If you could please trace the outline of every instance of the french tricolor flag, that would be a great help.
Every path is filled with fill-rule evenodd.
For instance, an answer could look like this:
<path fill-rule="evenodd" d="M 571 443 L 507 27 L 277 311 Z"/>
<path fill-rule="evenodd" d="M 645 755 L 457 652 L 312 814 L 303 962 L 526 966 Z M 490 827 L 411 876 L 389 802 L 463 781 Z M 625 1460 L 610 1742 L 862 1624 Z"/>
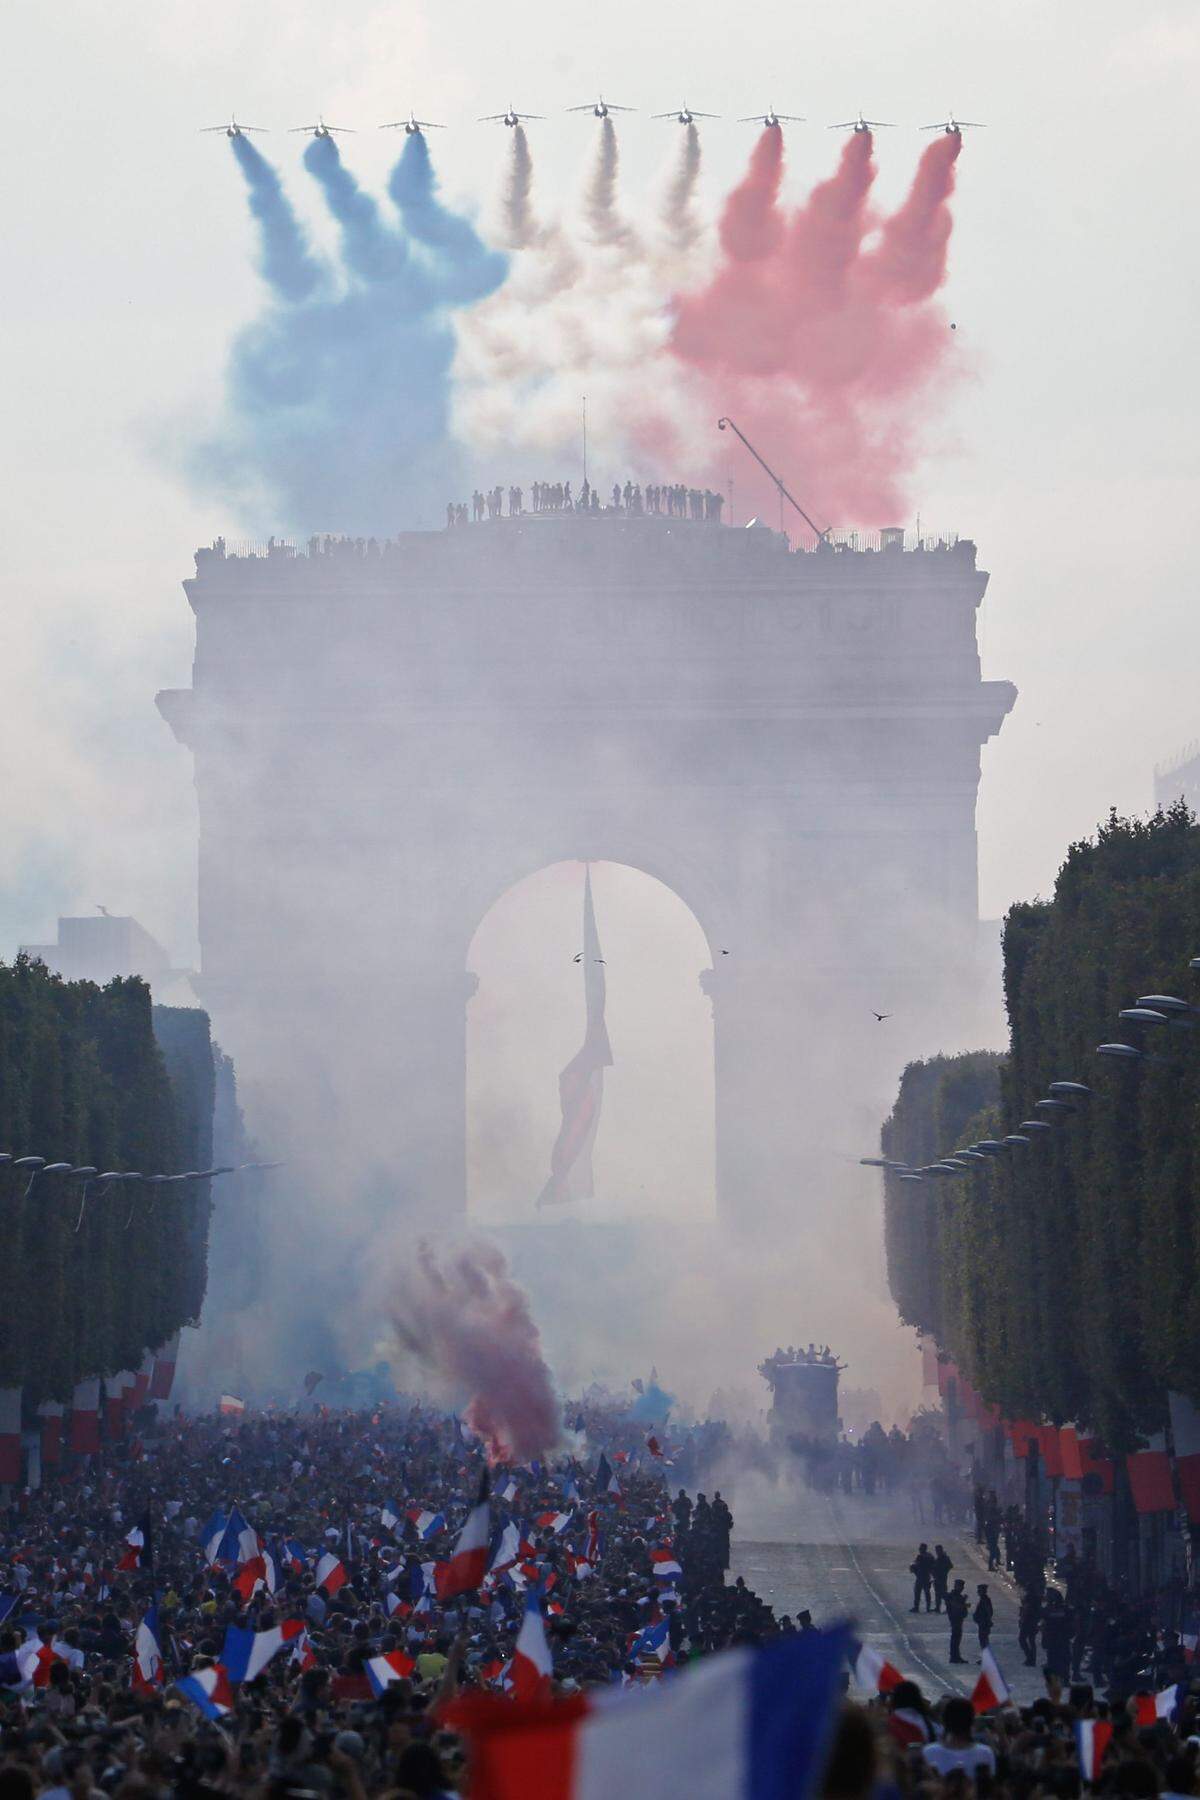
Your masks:
<path fill-rule="evenodd" d="M 535 1590 L 530 1593 L 506 1679 L 506 1686 L 517 1702 L 536 1700 L 548 1695 L 552 1673 L 552 1660 L 538 1594 Z"/>
<path fill-rule="evenodd" d="M 178 1691 L 195 1705 L 206 1718 L 215 1719 L 225 1716 L 233 1710 L 234 1698 L 227 1672 L 219 1663 L 182 1678 L 174 1684 Z"/>
<path fill-rule="evenodd" d="M 418 1540 L 424 1542 L 436 1537 L 445 1527 L 445 1519 L 442 1513 L 414 1507 L 407 1510 L 407 1517 L 414 1527 Z"/>
<path fill-rule="evenodd" d="M 485 1467 L 481 1480 L 477 1501 L 468 1515 L 449 1561 L 437 1567 L 437 1597 L 442 1601 L 478 1589 L 487 1573 L 490 1542 L 489 1476 Z"/>
<path fill-rule="evenodd" d="M 374 1694 L 379 1697 L 390 1684 L 409 1678 L 415 1669 L 415 1661 L 400 1651 L 392 1651 L 367 1659 L 365 1667 Z"/>
<path fill-rule="evenodd" d="M 397 1533 L 403 1522 L 405 1515 L 399 1510 L 394 1501 L 388 1501 L 381 1509 L 380 1518 L 383 1528 L 393 1533 Z"/>
<path fill-rule="evenodd" d="M 162 1686 L 164 1680 L 162 1656 L 158 1638 L 158 1611 L 155 1603 L 147 1611 L 140 1622 L 136 1633 L 131 1680 L 132 1691 L 145 1695 L 155 1692 Z"/>
<path fill-rule="evenodd" d="M 671 1655 L 669 1623 L 666 1619 L 659 1619 L 634 1636 L 628 1651 L 627 1660 L 640 1662 L 645 1661 L 664 1663 Z"/>
<path fill-rule="evenodd" d="M 489 1573 L 499 1573 L 515 1564 L 521 1554 L 521 1535 L 518 1526 L 511 1520 L 506 1520 L 503 1526 L 491 1555 L 489 1566 Z"/>
<path fill-rule="evenodd" d="M 537 1516 L 536 1523 L 538 1528 L 542 1530 L 548 1530 L 555 1536 L 560 1535 L 571 1522 L 574 1514 L 555 1511 L 546 1511 Z"/>
<path fill-rule="evenodd" d="M 142 1528 L 139 1524 L 126 1534 L 124 1541 L 127 1547 L 116 1566 L 119 1571 L 129 1571 L 141 1569 L 146 1537 Z"/>
<path fill-rule="evenodd" d="M 651 1693 L 619 1692 L 519 1703 L 483 1695 L 465 1696 L 447 1708 L 447 1721 L 471 1739 L 472 1794 L 479 1800 L 604 1800 L 621 1793 L 683 1793 L 691 1800 L 807 1800 L 819 1783 L 836 1709 L 839 1674 L 847 1651 L 844 1632 L 798 1634 L 762 1650 L 740 1647 L 716 1654 L 676 1681 L 658 1685 Z"/>
<path fill-rule="evenodd" d="M 1082 1781 L 1093 1784 L 1098 1780 L 1104 1756 L 1112 1736 L 1112 1726 L 1108 1721 L 1094 1720 L 1078 1720 L 1075 1727 L 1077 1751 Z"/>
<path fill-rule="evenodd" d="M 1140 1727 L 1151 1727 L 1163 1720 L 1168 1720 L 1174 1716 L 1179 1704 L 1179 1685 L 1175 1685 L 1154 1694 L 1139 1693 L 1134 1696 L 1134 1715 L 1136 1724 Z"/>
<path fill-rule="evenodd" d="M 885 1694 L 897 1687 L 903 1679 L 902 1673 L 878 1651 L 867 1645 L 853 1641 L 849 1645 L 848 1653 L 852 1676 L 857 1686 L 869 1691 Z"/>
<path fill-rule="evenodd" d="M 314 1577 L 316 1586 L 323 1587 L 331 1597 L 337 1593 L 347 1580 L 347 1573 L 340 1559 L 330 1552 L 325 1552 L 317 1563 Z"/>
<path fill-rule="evenodd" d="M 280 1651 L 305 1633 L 304 1621 L 297 1619 L 287 1619 L 277 1626 L 259 1633 L 231 1626 L 227 1628 L 220 1662 L 231 1685 L 254 1680 Z"/>
<path fill-rule="evenodd" d="M 244 1601 L 248 1602 L 260 1588 L 273 1595 L 277 1591 L 278 1577 L 275 1557 L 269 1549 L 263 1546 L 258 1555 L 247 1560 L 238 1570 L 231 1585 Z"/>
<path fill-rule="evenodd" d="M 994 1655 L 988 1647 L 981 1653 L 981 1671 L 971 1696 L 971 1703 L 976 1713 L 981 1714 L 1006 1705 L 1010 1698 L 1010 1692 Z"/>
<path fill-rule="evenodd" d="M 656 1580 L 673 1582 L 682 1577 L 682 1569 L 672 1548 L 663 1546 L 652 1552 L 653 1573 Z"/>

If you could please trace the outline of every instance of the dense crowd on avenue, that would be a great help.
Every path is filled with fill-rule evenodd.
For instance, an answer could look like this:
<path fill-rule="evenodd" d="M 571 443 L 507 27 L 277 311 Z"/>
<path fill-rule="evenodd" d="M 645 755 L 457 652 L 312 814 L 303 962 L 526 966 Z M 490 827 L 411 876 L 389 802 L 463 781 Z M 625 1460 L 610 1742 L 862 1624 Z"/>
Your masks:
<path fill-rule="evenodd" d="M 602 1408 L 570 1409 L 555 1459 L 486 1471 L 478 1444 L 455 1419 L 406 1403 L 355 1412 L 247 1413 L 240 1418 L 141 1415 L 141 1435 L 77 1463 L 36 1491 L 14 1493 L 0 1523 L 0 1800 L 248 1796 L 316 1800 L 477 1792 L 463 1706 L 574 1705 L 601 1689 L 640 1704 L 728 1653 L 770 1658 L 788 1644 L 825 1642 L 807 1612 L 781 1617 L 729 1572 L 733 1514 L 720 1493 L 691 1487 L 706 1450 L 720 1444 L 708 1426 L 677 1444 Z M 1190 1695 L 1191 1648 L 1181 1635 L 1119 1605 L 1088 1570 L 1069 1564 L 1048 1587 L 1036 1544 L 978 1493 L 979 1539 L 1025 1578 L 1022 1645 L 1045 1660 L 1046 1696 L 1030 1708 L 929 1695 L 895 1670 L 866 1706 L 839 1701 L 823 1792 L 840 1800 L 889 1788 L 931 1800 L 957 1800 L 970 1785 L 1015 1797 L 1077 1794 L 1083 1765 L 1109 1793 L 1195 1795 L 1200 1701 Z M 917 1555 L 913 1604 L 947 1606 L 949 1568 Z M 970 1661 L 985 1662 L 989 1637 L 977 1623 Z"/>

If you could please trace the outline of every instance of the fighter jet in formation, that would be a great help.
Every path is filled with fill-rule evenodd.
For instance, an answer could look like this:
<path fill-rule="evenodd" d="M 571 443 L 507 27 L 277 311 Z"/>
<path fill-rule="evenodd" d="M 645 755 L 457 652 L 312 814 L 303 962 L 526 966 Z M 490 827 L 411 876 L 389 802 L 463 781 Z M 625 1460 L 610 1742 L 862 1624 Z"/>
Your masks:
<path fill-rule="evenodd" d="M 222 132 L 230 139 L 238 137 L 247 132 L 265 132 L 270 129 L 239 124 L 232 115 L 228 125 L 200 128 L 201 134 L 217 132 Z"/>
<path fill-rule="evenodd" d="M 406 135 L 418 135 L 429 128 L 444 129 L 448 127 L 437 122 L 418 120 L 411 111 L 408 119 L 384 123 L 379 129 L 403 129 Z"/>
<path fill-rule="evenodd" d="M 860 112 L 854 120 L 831 124 L 830 129 L 850 129 L 859 134 L 880 128 L 894 128 L 894 122 L 873 121 L 864 118 Z"/>
<path fill-rule="evenodd" d="M 320 114 L 316 123 L 289 129 L 292 134 L 302 132 L 311 133 L 314 138 L 321 139 L 329 139 L 335 135 L 348 132 L 352 134 L 355 128 L 337 127 L 326 124 Z"/>
<path fill-rule="evenodd" d="M 710 119 L 721 117 L 712 113 L 694 111 L 685 104 L 677 110 L 651 115 L 654 120 L 672 120 L 684 126 L 691 125 L 695 119 L 703 118 Z"/>
<path fill-rule="evenodd" d="M 977 122 L 962 120 L 957 120 L 952 113 L 946 121 L 920 127 L 923 131 L 940 131 L 947 135 L 961 137 L 964 128 L 983 128 L 983 122 Z"/>
<path fill-rule="evenodd" d="M 529 113 L 519 113 L 509 105 L 503 114 L 483 116 L 478 122 L 502 122 L 506 127 L 514 128 L 528 120 L 542 120 L 546 116 Z"/>
<path fill-rule="evenodd" d="M 771 105 L 763 115 L 756 114 L 743 117 L 738 122 L 749 122 L 758 124 L 767 129 L 780 129 L 782 122 L 805 122 L 803 117 L 795 115 L 779 115 Z"/>
<path fill-rule="evenodd" d="M 601 119 L 607 118 L 611 112 L 631 112 L 637 109 L 606 102 L 601 95 L 595 102 L 564 109 L 569 113 L 578 113 L 591 112 L 596 118 Z"/>

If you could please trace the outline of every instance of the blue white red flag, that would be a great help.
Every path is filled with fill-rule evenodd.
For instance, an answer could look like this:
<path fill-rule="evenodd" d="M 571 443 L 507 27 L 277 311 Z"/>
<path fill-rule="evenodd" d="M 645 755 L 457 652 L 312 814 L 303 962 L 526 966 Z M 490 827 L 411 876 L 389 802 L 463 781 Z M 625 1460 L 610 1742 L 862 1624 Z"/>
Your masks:
<path fill-rule="evenodd" d="M 1134 1696 L 1135 1723 L 1140 1727 L 1149 1728 L 1163 1720 L 1170 1720 L 1178 1709 L 1181 1685 L 1177 1684 L 1156 1693 L 1139 1693 Z"/>
<path fill-rule="evenodd" d="M 980 1673 L 971 1696 L 972 1705 L 977 1714 L 1005 1706 L 1010 1698 L 1010 1691 L 1000 1669 L 993 1652 L 988 1647 L 981 1651 Z"/>
<path fill-rule="evenodd" d="M 445 1529 L 445 1519 L 442 1513 L 414 1507 L 407 1510 L 407 1517 L 414 1527 L 417 1538 L 422 1542 L 429 1541 Z"/>
<path fill-rule="evenodd" d="M 656 1580 L 673 1583 L 682 1577 L 682 1568 L 671 1548 L 664 1546 L 651 1552 L 653 1573 Z"/>
<path fill-rule="evenodd" d="M 549 1530 L 554 1537 L 560 1535 L 572 1521 L 573 1514 L 555 1511 L 547 1511 L 537 1516 L 536 1523 L 539 1530 Z"/>
<path fill-rule="evenodd" d="M 521 1533 L 515 1522 L 507 1518 L 502 1522 L 502 1527 L 492 1549 L 488 1573 L 499 1573 L 513 1565 L 522 1553 Z"/>
<path fill-rule="evenodd" d="M 415 1668 L 414 1660 L 401 1651 L 392 1651 L 368 1659 L 365 1666 L 372 1689 L 376 1696 L 382 1694 L 386 1687 L 411 1676 Z"/>
<path fill-rule="evenodd" d="M 313 1578 L 317 1587 L 324 1587 L 330 1598 L 337 1593 L 347 1580 L 347 1573 L 341 1560 L 331 1552 L 326 1552 L 319 1558 Z"/>
<path fill-rule="evenodd" d="M 444 1600 L 479 1589 L 488 1570 L 490 1537 L 490 1487 L 488 1471 L 484 1468 L 477 1499 L 467 1517 L 448 1562 L 438 1565 L 435 1578 L 438 1600 Z"/>
<path fill-rule="evenodd" d="M 516 1701 L 531 1701 L 548 1694 L 553 1666 L 549 1644 L 546 1636 L 539 1594 L 535 1589 L 528 1596 L 525 1612 L 512 1657 L 505 1675 L 505 1686 Z"/>
<path fill-rule="evenodd" d="M 1099 1778 L 1105 1754 L 1112 1737 L 1112 1725 L 1106 1720 L 1084 1719 L 1076 1723 L 1075 1730 L 1080 1776 L 1085 1783 L 1094 1784 Z"/>
<path fill-rule="evenodd" d="M 174 1684 L 179 1692 L 190 1701 L 209 1719 L 218 1719 L 231 1712 L 234 1705 L 233 1691 L 226 1671 L 222 1665 L 216 1664 L 183 1677 Z"/>
<path fill-rule="evenodd" d="M 134 1692 L 148 1694 L 157 1691 L 164 1683 L 163 1662 L 159 1640 L 158 1608 L 155 1601 L 144 1615 L 137 1628 L 131 1677 L 131 1686 Z"/>
<path fill-rule="evenodd" d="M 840 1674 L 846 1653 L 845 1632 L 797 1634 L 761 1650 L 741 1646 L 710 1657 L 677 1681 L 657 1685 L 651 1694 L 611 1692 L 553 1700 L 507 1701 L 484 1694 L 464 1696 L 447 1709 L 447 1723 L 469 1736 L 473 1800 L 508 1800 L 537 1793 L 539 1800 L 608 1800 L 620 1794 L 680 1793 L 692 1800 L 808 1800 L 818 1787 L 837 1710 Z"/>
<path fill-rule="evenodd" d="M 604 967 L 596 925 L 589 870 L 585 876 L 582 959 L 584 978 L 586 1024 L 584 1040 L 579 1052 L 563 1070 L 559 1078 L 561 1117 L 560 1129 L 552 1151 L 550 1176 L 537 1201 L 537 1208 L 594 1196 L 592 1154 L 599 1122 L 603 1090 L 603 1072 L 613 1061 L 605 1020 L 606 985 Z"/>
<path fill-rule="evenodd" d="M 289 1619 L 272 1628 L 259 1632 L 228 1626 L 220 1659 L 231 1685 L 255 1679 L 278 1653 L 306 1632 L 304 1622 L 299 1619 Z"/>
<path fill-rule="evenodd" d="M 853 1679 L 857 1686 L 871 1692 L 886 1694 L 899 1685 L 903 1679 L 902 1673 L 877 1650 L 856 1640 L 850 1640 L 848 1647 L 848 1658 Z"/>

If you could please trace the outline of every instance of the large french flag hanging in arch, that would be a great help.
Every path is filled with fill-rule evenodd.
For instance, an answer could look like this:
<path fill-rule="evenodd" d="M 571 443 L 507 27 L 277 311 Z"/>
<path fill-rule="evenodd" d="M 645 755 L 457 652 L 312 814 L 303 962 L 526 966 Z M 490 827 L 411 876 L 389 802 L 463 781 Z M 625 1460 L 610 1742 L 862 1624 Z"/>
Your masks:
<path fill-rule="evenodd" d="M 605 970 L 599 941 L 588 868 L 585 876 L 582 955 L 586 1016 L 585 1034 L 581 1049 L 561 1073 L 559 1082 L 562 1122 L 551 1156 L 551 1174 L 538 1199 L 538 1208 L 594 1196 L 592 1153 L 599 1122 L 603 1090 L 603 1072 L 613 1061 L 605 1019 L 606 989 Z"/>

